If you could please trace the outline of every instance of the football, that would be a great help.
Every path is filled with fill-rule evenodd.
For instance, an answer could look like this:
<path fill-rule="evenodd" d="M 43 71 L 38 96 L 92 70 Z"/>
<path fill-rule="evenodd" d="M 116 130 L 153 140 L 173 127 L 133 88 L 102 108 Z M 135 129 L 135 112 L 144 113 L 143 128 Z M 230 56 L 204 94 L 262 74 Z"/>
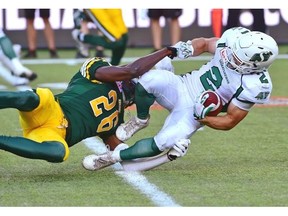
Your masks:
<path fill-rule="evenodd" d="M 223 107 L 222 101 L 218 94 L 216 92 L 209 90 L 205 91 L 201 96 L 203 98 L 207 98 L 203 105 L 206 107 L 213 103 L 214 104 L 216 105 L 215 108 L 210 111 L 207 115 L 210 116 L 217 116 L 221 111 Z"/>

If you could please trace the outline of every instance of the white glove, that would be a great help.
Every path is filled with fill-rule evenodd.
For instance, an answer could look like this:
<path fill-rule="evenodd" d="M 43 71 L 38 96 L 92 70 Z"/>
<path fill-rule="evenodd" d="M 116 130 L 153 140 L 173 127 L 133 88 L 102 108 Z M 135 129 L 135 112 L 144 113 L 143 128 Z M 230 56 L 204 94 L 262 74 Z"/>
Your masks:
<path fill-rule="evenodd" d="M 194 52 L 194 47 L 193 49 L 192 43 L 189 39 L 187 42 L 180 41 L 176 43 L 176 44 L 171 47 L 173 47 L 177 49 L 177 57 L 181 59 L 185 59 L 192 56 Z"/>
<path fill-rule="evenodd" d="M 179 139 L 174 145 L 167 153 L 167 155 L 168 159 L 172 161 L 173 160 L 178 159 L 176 158 L 182 157 L 187 153 L 189 144 L 190 144 L 190 139 Z"/>
<path fill-rule="evenodd" d="M 172 72 L 173 74 L 174 72 L 174 66 L 172 64 L 171 58 L 170 58 L 166 56 L 165 58 L 164 58 L 155 65 L 155 68 L 161 70 L 167 70 Z"/>
<path fill-rule="evenodd" d="M 193 108 L 194 110 L 194 117 L 196 120 L 200 120 L 204 118 L 216 105 L 212 103 L 209 106 L 205 107 L 204 104 L 207 99 L 208 99 L 209 95 L 207 94 L 204 96 L 200 95 L 197 99 L 195 103 Z"/>

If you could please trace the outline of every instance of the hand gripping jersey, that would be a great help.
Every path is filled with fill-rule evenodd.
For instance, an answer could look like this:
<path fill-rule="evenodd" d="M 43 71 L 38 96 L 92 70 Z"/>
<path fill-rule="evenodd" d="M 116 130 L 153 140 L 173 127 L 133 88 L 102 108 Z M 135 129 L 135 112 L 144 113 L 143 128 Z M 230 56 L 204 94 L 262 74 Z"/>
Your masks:
<path fill-rule="evenodd" d="M 227 57 L 227 47 L 233 45 L 233 41 L 242 34 L 246 34 L 250 30 L 243 28 L 234 28 L 226 31 L 218 41 L 216 50 L 214 56 L 207 64 L 203 65 L 200 69 L 184 75 L 183 79 L 188 89 L 190 96 L 194 99 L 204 91 L 210 89 L 216 92 L 222 99 L 225 104 L 232 103 L 241 109 L 248 111 L 254 104 L 263 104 L 268 102 L 272 89 L 272 84 L 270 76 L 267 70 L 263 70 L 263 72 L 243 75 L 228 67 L 226 63 Z"/>
<path fill-rule="evenodd" d="M 69 146 L 73 145 L 88 137 L 97 136 L 104 136 L 114 134 L 119 124 L 123 123 L 124 109 L 122 94 L 116 83 L 113 82 L 109 83 L 97 81 L 94 75 L 97 68 L 110 65 L 109 63 L 100 58 L 92 58 L 85 62 L 79 72 L 74 75 L 67 88 L 64 92 L 55 96 L 56 100 L 58 100 L 69 123 L 67 130 L 66 140 Z"/>

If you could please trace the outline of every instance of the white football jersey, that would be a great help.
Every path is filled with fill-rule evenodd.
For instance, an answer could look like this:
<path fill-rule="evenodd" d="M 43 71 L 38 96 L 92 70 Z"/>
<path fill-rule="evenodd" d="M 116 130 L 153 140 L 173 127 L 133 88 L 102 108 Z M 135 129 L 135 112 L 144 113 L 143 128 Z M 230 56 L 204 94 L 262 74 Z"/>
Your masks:
<path fill-rule="evenodd" d="M 213 58 L 199 69 L 182 75 L 176 75 L 166 70 L 152 70 L 146 73 L 139 79 L 139 83 L 144 87 L 147 92 L 155 96 L 157 102 L 169 111 L 169 113 L 162 128 L 154 137 L 154 139 L 159 149 L 163 151 L 172 147 L 178 139 L 185 138 L 190 138 L 202 125 L 194 119 L 193 108 L 196 99 L 204 91 L 209 89 L 214 91 L 221 97 L 224 106 L 232 103 L 241 109 L 248 111 L 255 104 L 262 104 L 268 102 L 272 89 L 272 83 L 268 72 L 263 72 L 256 74 L 242 75 L 227 67 L 224 60 L 227 56 L 226 48 L 228 43 L 232 43 L 239 34 L 243 34 L 246 30 L 242 27 L 232 31 L 227 30 L 218 41 L 216 50 Z"/>
<path fill-rule="evenodd" d="M 239 31 L 234 31 L 230 29 L 226 31 L 218 41 L 215 53 L 212 59 L 198 70 L 193 71 L 184 75 L 183 79 L 188 89 L 190 96 L 194 99 L 204 91 L 210 89 L 216 92 L 222 99 L 225 105 L 232 101 L 233 104 L 242 109 L 247 111 L 255 104 L 263 104 L 268 102 L 272 89 L 272 82 L 269 74 L 266 70 L 260 73 L 242 75 L 231 69 L 225 64 L 225 58 L 228 58 L 226 47 L 229 45 L 226 43 L 233 43 L 232 41 L 240 34 Z"/>

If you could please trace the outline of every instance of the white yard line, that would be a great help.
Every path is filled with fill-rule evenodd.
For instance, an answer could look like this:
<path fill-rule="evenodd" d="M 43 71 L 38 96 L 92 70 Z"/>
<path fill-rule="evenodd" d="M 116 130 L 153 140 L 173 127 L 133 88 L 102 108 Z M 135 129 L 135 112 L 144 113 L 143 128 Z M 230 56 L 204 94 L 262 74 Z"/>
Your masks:
<path fill-rule="evenodd" d="M 159 189 L 157 186 L 149 182 L 146 178 L 141 172 L 121 171 L 121 166 L 118 162 L 111 167 L 115 170 L 115 174 L 123 178 L 124 182 L 125 181 L 149 199 L 156 205 L 154 206 L 163 207 L 180 207 L 180 205 L 175 202 L 172 197 L 167 194 Z M 94 138 L 88 138 L 84 140 L 83 141 L 85 145 L 95 153 L 97 154 L 102 153 L 106 151 L 106 148 L 104 144 L 96 138 L 92 137 Z"/>

